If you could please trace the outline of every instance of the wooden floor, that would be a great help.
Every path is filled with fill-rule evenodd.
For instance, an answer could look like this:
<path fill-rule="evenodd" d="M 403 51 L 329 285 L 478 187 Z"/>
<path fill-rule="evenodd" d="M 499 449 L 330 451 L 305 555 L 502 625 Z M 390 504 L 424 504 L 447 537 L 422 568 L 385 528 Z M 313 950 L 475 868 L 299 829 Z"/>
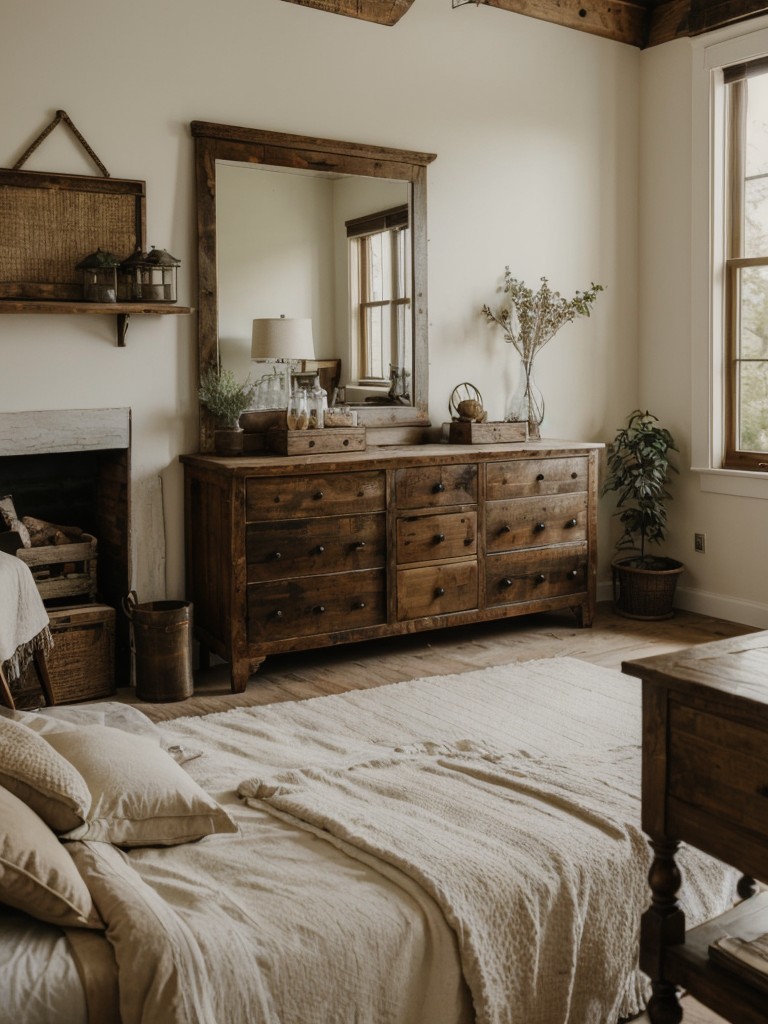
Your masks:
<path fill-rule="evenodd" d="M 301 699 L 428 676 L 455 673 L 516 661 L 567 655 L 602 666 L 620 669 L 622 661 L 674 650 L 753 631 L 748 627 L 679 610 L 672 619 L 660 622 L 643 622 L 621 618 L 607 604 L 599 605 L 593 628 L 578 630 L 571 615 L 548 614 L 497 622 L 268 658 L 248 683 L 245 693 L 236 695 L 230 693 L 228 665 L 219 664 L 195 673 L 193 698 L 173 703 L 149 704 L 137 701 L 132 690 L 119 691 L 118 699 L 135 704 L 156 721 L 232 707 Z M 683 998 L 684 1024 L 724 1024 L 723 1020 L 687 998 Z M 649 1020 L 644 1014 L 635 1024 Z"/>

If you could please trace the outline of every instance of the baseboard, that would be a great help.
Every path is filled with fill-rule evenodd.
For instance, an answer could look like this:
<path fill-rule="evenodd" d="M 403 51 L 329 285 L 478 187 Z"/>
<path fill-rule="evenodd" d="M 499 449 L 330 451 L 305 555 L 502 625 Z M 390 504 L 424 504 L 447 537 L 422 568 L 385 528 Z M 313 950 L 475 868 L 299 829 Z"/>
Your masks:
<path fill-rule="evenodd" d="M 747 601 L 729 596 L 678 586 L 675 593 L 675 607 L 689 611 L 761 629 L 768 629 L 768 604 Z M 613 587 L 611 581 L 604 581 L 597 584 L 597 600 L 613 602 Z"/>

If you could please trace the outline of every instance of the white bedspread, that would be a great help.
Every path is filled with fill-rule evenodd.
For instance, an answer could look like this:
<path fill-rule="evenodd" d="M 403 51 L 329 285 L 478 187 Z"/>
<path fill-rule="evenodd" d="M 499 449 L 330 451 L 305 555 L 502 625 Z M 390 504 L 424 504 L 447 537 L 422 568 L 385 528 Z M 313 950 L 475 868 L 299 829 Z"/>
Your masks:
<path fill-rule="evenodd" d="M 205 750 L 185 767 L 237 817 L 242 835 L 213 837 L 185 847 L 120 852 L 97 844 L 72 844 L 116 950 L 123 1024 L 466 1024 L 473 1020 L 514 1024 L 616 1024 L 617 1016 L 639 1010 L 646 984 L 637 967 L 639 917 L 647 902 L 648 847 L 639 830 L 640 682 L 569 659 L 556 659 L 177 721 L 161 726 L 165 741 Z M 692 924 L 721 911 L 732 899 L 735 873 L 686 849 L 681 896 Z M 257 807 L 242 805 L 234 791 L 240 785 Z"/>

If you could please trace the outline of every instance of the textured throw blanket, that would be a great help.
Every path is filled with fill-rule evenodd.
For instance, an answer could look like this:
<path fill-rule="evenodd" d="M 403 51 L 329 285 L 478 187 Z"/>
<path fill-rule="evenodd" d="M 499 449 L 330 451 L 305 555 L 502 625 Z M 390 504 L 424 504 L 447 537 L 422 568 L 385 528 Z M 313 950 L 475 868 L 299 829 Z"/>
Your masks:
<path fill-rule="evenodd" d="M 0 664 L 9 680 L 18 679 L 36 650 L 47 651 L 52 643 L 49 627 L 49 618 L 29 568 L 23 561 L 15 556 L 0 552 Z"/>
<path fill-rule="evenodd" d="M 636 679 L 570 659 L 551 659 L 313 699 L 176 720 L 162 728 L 164 743 L 203 750 L 184 767 L 239 822 L 240 835 L 214 836 L 186 846 L 119 851 L 98 842 L 69 845 L 105 922 L 118 974 L 122 1024 L 612 1024 L 642 1008 L 648 983 L 637 967 L 640 915 L 648 904 L 649 847 L 640 831 L 640 684 Z M 696 925 L 722 911 L 733 899 L 736 873 L 687 848 L 680 855 L 687 924 Z"/>

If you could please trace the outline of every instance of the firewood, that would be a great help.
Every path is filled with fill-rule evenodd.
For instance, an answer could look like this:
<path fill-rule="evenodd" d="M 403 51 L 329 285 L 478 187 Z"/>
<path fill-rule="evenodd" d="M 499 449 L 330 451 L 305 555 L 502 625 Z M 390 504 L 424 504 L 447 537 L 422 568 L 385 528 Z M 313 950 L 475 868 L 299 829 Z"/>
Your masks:
<path fill-rule="evenodd" d="M 83 532 L 79 527 L 64 526 L 47 522 L 33 517 L 26 516 L 22 518 L 22 522 L 28 529 L 32 546 L 61 545 L 76 542 L 81 536 Z"/>

